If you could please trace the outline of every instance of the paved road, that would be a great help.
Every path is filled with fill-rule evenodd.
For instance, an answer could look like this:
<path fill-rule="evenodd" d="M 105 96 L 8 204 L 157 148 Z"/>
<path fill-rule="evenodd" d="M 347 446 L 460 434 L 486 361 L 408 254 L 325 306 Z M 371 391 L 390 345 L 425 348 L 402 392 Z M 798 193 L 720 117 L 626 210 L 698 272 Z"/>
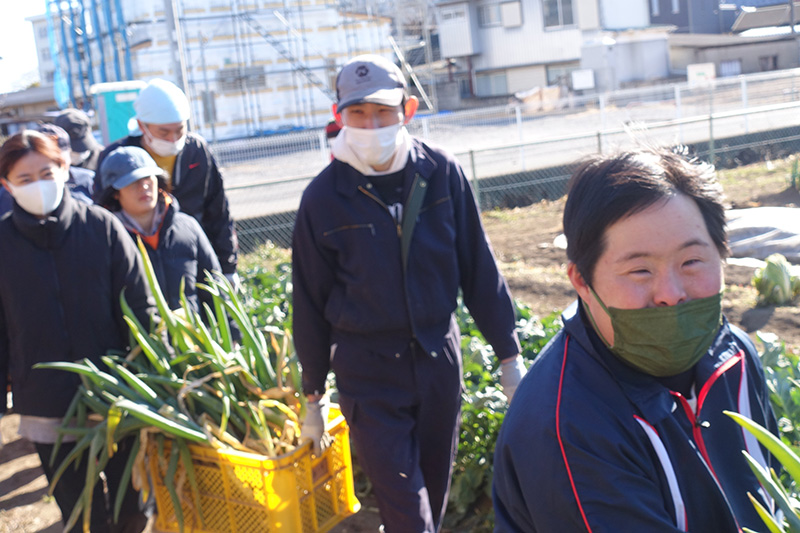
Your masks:
<path fill-rule="evenodd" d="M 594 110 L 562 116 L 527 117 L 519 124 L 474 124 L 468 127 L 430 124 L 427 132 L 429 140 L 457 154 L 469 177 L 483 178 L 569 163 L 597 151 L 600 141 L 604 152 L 625 148 L 642 141 L 655 144 L 675 144 L 707 141 L 710 135 L 721 138 L 797 125 L 797 109 L 779 109 L 752 115 L 714 119 L 713 132 L 707 121 L 663 126 L 665 120 L 674 118 L 674 109 L 670 104 L 657 104 L 641 104 L 620 109 L 612 109 L 602 114 Z M 238 220 L 295 210 L 299 204 L 300 195 L 310 179 L 323 168 L 328 155 L 317 150 L 297 150 L 292 153 L 259 158 L 222 167 L 234 217 Z M 598 142 L 598 130 L 618 132 L 604 134 Z M 538 143 L 520 147 L 507 147 L 521 143 Z M 468 154 L 469 150 L 476 150 L 473 159 Z M 582 131 L 587 136 L 576 138 Z"/>

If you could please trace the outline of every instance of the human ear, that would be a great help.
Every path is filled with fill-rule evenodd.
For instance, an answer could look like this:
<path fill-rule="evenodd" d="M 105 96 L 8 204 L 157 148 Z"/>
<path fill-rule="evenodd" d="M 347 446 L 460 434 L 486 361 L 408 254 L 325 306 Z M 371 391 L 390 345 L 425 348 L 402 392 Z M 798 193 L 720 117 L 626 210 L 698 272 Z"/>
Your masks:
<path fill-rule="evenodd" d="M 590 289 L 589 285 L 580 273 L 576 264 L 570 261 L 567 266 L 567 274 L 571 283 L 578 294 L 585 302 L 590 295 Z"/>
<path fill-rule="evenodd" d="M 338 111 L 338 107 L 336 103 L 332 104 L 332 111 L 335 121 L 340 128 L 344 126 L 341 115 Z"/>
<path fill-rule="evenodd" d="M 411 120 L 416 112 L 419 106 L 419 99 L 415 96 L 410 96 L 406 101 L 404 107 L 404 124 L 408 124 Z"/>

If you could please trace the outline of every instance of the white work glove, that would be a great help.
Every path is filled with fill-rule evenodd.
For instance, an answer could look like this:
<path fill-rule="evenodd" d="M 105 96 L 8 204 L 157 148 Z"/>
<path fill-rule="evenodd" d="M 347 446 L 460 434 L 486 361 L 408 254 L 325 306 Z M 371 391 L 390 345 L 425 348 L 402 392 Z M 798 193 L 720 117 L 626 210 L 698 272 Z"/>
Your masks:
<path fill-rule="evenodd" d="M 522 378 L 526 371 L 521 354 L 500 363 L 500 383 L 507 398 L 509 403 L 511 402 L 514 394 Z"/>
<path fill-rule="evenodd" d="M 323 451 L 329 447 L 331 443 L 331 437 L 325 430 L 329 407 L 326 396 L 320 399 L 308 402 L 306 406 L 306 414 L 301 424 L 301 430 L 300 435 L 302 439 L 310 439 L 312 442 L 314 455 L 320 457 Z"/>
<path fill-rule="evenodd" d="M 239 293 L 241 290 L 241 281 L 239 276 L 237 272 L 232 272 L 234 273 L 223 274 L 229 282 L 233 288 L 235 292 Z"/>

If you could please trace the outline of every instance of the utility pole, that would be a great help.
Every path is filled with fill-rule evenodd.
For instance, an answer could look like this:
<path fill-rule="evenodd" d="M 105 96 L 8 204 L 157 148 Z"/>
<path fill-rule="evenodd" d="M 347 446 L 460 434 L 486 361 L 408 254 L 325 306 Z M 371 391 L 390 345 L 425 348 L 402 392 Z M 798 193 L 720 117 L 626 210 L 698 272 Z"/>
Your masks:
<path fill-rule="evenodd" d="M 214 97 L 210 91 L 209 85 L 205 55 L 205 48 L 206 40 L 201 32 L 198 32 L 198 41 L 200 45 L 201 65 L 203 70 L 204 92 L 204 96 L 202 100 L 205 114 L 204 118 L 210 125 L 211 131 L 212 143 L 216 142 L 215 124 L 216 118 L 216 113 Z"/>
<path fill-rule="evenodd" d="M 429 21 L 429 4 L 427 0 L 421 0 L 426 4 L 423 11 L 424 15 L 423 26 L 423 37 L 425 41 L 425 55 L 429 76 L 429 88 L 432 106 L 431 112 L 438 113 L 438 103 L 436 85 L 435 72 L 433 64 L 433 59 L 431 37 Z"/>
<path fill-rule="evenodd" d="M 165 19 L 167 27 L 170 44 L 170 48 L 172 59 L 172 68 L 178 85 L 184 92 L 189 97 L 188 79 L 185 64 L 183 42 L 180 26 L 178 23 L 178 14 L 176 0 L 164 0 Z"/>

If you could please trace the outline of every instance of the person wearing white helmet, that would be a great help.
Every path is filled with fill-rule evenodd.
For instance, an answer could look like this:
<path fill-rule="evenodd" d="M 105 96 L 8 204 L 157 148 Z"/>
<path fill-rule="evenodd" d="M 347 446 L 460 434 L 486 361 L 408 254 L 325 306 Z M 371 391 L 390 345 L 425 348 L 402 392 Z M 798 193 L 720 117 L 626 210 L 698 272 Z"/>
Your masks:
<path fill-rule="evenodd" d="M 153 79 L 140 92 L 133 104 L 139 131 L 109 145 L 99 156 L 98 169 L 108 154 L 121 146 L 137 146 L 145 149 L 166 174 L 170 193 L 179 201 L 182 212 L 191 215 L 201 224 L 211 243 L 218 258 L 224 274 L 234 283 L 238 283 L 236 272 L 238 256 L 238 241 L 220 171 L 204 139 L 195 133 L 188 131 L 190 108 L 188 99 L 180 88 L 167 80 Z M 95 190 L 103 189 L 98 185 Z"/>

